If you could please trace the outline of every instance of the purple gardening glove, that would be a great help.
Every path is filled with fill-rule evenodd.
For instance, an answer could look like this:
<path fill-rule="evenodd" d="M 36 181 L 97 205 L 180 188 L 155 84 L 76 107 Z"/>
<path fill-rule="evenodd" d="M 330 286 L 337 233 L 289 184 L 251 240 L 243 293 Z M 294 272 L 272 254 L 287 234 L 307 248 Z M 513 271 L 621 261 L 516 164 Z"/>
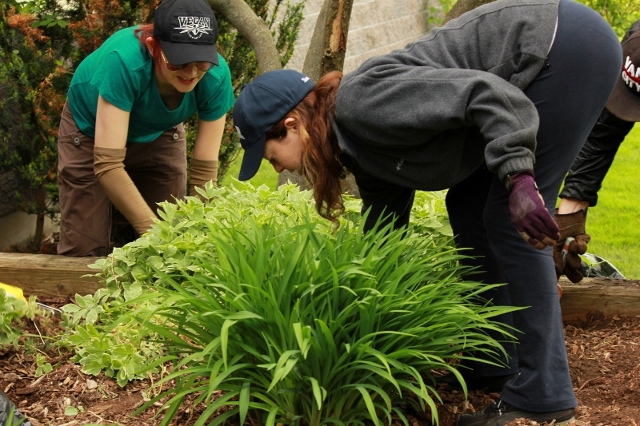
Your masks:
<path fill-rule="evenodd" d="M 508 176 L 509 181 L 507 186 L 510 190 L 509 203 L 509 208 L 511 216 L 511 220 L 524 240 L 533 246 L 538 249 L 543 249 L 547 246 L 553 246 L 560 236 L 558 226 L 551 215 L 546 208 L 542 197 L 538 190 L 532 171 L 523 171 Z"/>

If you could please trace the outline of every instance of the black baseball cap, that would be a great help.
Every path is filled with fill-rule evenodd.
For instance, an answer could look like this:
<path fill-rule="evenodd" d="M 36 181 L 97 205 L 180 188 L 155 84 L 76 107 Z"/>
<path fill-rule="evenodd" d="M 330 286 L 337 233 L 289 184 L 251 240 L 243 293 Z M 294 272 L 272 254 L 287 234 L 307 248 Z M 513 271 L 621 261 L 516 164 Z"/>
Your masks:
<path fill-rule="evenodd" d="M 640 121 L 640 30 L 636 30 L 622 45 L 623 57 L 622 70 L 611 94 L 607 102 L 606 107 L 609 111 L 619 118 L 626 121 L 635 122 Z"/>
<path fill-rule="evenodd" d="M 207 0 L 164 0 L 155 12 L 153 35 L 157 38 L 168 61 L 175 65 L 182 65 L 193 62 L 209 62 L 218 66 L 216 43 L 218 36 L 218 28 L 216 18 Z"/>
<path fill-rule="evenodd" d="M 238 179 L 242 181 L 251 179 L 257 172 L 260 166 L 264 153 L 267 132 L 280 121 L 314 88 L 315 84 L 308 76 L 293 70 L 275 70 L 262 74 L 248 84 L 244 86 L 233 107 L 233 119 L 235 128 L 239 136 L 242 148 L 245 150 Z"/>

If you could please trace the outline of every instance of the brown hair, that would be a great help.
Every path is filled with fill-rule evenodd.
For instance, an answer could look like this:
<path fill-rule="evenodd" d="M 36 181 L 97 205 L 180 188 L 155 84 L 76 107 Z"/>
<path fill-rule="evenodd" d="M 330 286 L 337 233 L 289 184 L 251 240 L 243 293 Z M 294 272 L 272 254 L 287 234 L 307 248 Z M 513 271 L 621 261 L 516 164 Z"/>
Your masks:
<path fill-rule="evenodd" d="M 140 40 L 141 47 L 148 50 L 151 56 L 156 67 L 159 67 L 162 60 L 161 57 L 161 49 L 159 41 L 153 36 L 153 24 L 144 24 L 136 28 L 134 32 L 135 36 Z M 146 41 L 150 36 L 154 40 L 151 42 L 153 49 L 150 50 L 148 45 Z"/>
<path fill-rule="evenodd" d="M 345 169 L 338 157 L 340 150 L 337 139 L 332 127 L 337 91 L 343 75 L 340 71 L 332 71 L 320 78 L 311 92 L 277 124 L 266 134 L 267 139 L 283 137 L 287 132 L 284 122 L 287 117 L 295 117 L 299 123 L 300 135 L 304 148 L 301 168 L 299 172 L 312 185 L 316 208 L 319 214 L 337 224 L 337 217 L 344 212 L 344 208 L 341 181 L 345 176 Z"/>

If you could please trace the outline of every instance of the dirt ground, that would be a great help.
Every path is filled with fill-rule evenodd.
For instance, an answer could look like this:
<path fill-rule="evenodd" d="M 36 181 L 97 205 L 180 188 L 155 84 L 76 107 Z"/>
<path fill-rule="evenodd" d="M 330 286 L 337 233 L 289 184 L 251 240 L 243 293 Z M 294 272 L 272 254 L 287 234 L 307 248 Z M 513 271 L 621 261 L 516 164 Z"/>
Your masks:
<path fill-rule="evenodd" d="M 69 354 L 54 350 L 45 350 L 37 346 L 29 348 L 21 347 L 18 351 L 11 348 L 0 349 L 0 387 L 34 426 L 45 425 L 65 426 L 95 424 L 135 426 L 157 425 L 161 416 L 153 417 L 161 410 L 158 406 L 137 416 L 131 414 L 143 404 L 144 392 L 153 380 L 139 381 L 121 388 L 112 380 L 103 376 L 94 377 L 81 373 L 79 366 L 69 361 Z M 565 325 L 565 331 L 567 348 L 575 391 L 580 403 L 573 426 L 640 426 L 640 317 L 631 318 L 614 318 L 581 325 Z M 482 409 L 499 395 L 478 391 L 471 393 L 465 402 L 461 392 L 441 384 L 439 390 L 444 403 L 439 405 L 440 426 L 453 426 L 458 413 Z M 198 413 L 203 407 L 184 406 L 173 425 L 188 426 L 194 424 L 194 413 Z M 41 352 L 54 367 L 53 371 L 36 378 L 36 351 Z M 48 321 L 37 324 L 42 335 L 55 335 L 56 323 Z M 428 417 L 414 413 L 411 417 L 414 426 L 429 425 Z M 65 407 L 79 408 L 77 416 L 65 415 Z M 537 423 L 516 420 L 512 425 L 532 425 Z M 40 301 L 54 304 L 62 301 Z"/>

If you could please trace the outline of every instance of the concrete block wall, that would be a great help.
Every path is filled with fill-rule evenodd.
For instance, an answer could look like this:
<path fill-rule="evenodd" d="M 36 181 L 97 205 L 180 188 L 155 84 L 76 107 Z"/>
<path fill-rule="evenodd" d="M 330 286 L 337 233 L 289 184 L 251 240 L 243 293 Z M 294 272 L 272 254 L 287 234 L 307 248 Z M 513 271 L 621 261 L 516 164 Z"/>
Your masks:
<path fill-rule="evenodd" d="M 347 49 L 344 67 L 345 73 L 353 70 L 367 58 L 401 48 L 426 33 L 429 29 L 428 19 L 431 6 L 437 7 L 437 2 L 433 0 L 354 0 L 347 39 Z M 301 71 L 320 9 L 324 0 L 307 0 L 304 12 L 304 18 L 299 35 L 298 44 L 291 59 L 286 67 Z"/>
<path fill-rule="evenodd" d="M 37 217 L 20 211 L 16 211 L 0 217 L 0 251 L 9 249 L 13 246 L 26 246 L 33 239 L 35 231 Z M 58 225 L 54 223 L 48 217 L 45 218 L 44 235 L 49 235 L 58 230 Z"/>

